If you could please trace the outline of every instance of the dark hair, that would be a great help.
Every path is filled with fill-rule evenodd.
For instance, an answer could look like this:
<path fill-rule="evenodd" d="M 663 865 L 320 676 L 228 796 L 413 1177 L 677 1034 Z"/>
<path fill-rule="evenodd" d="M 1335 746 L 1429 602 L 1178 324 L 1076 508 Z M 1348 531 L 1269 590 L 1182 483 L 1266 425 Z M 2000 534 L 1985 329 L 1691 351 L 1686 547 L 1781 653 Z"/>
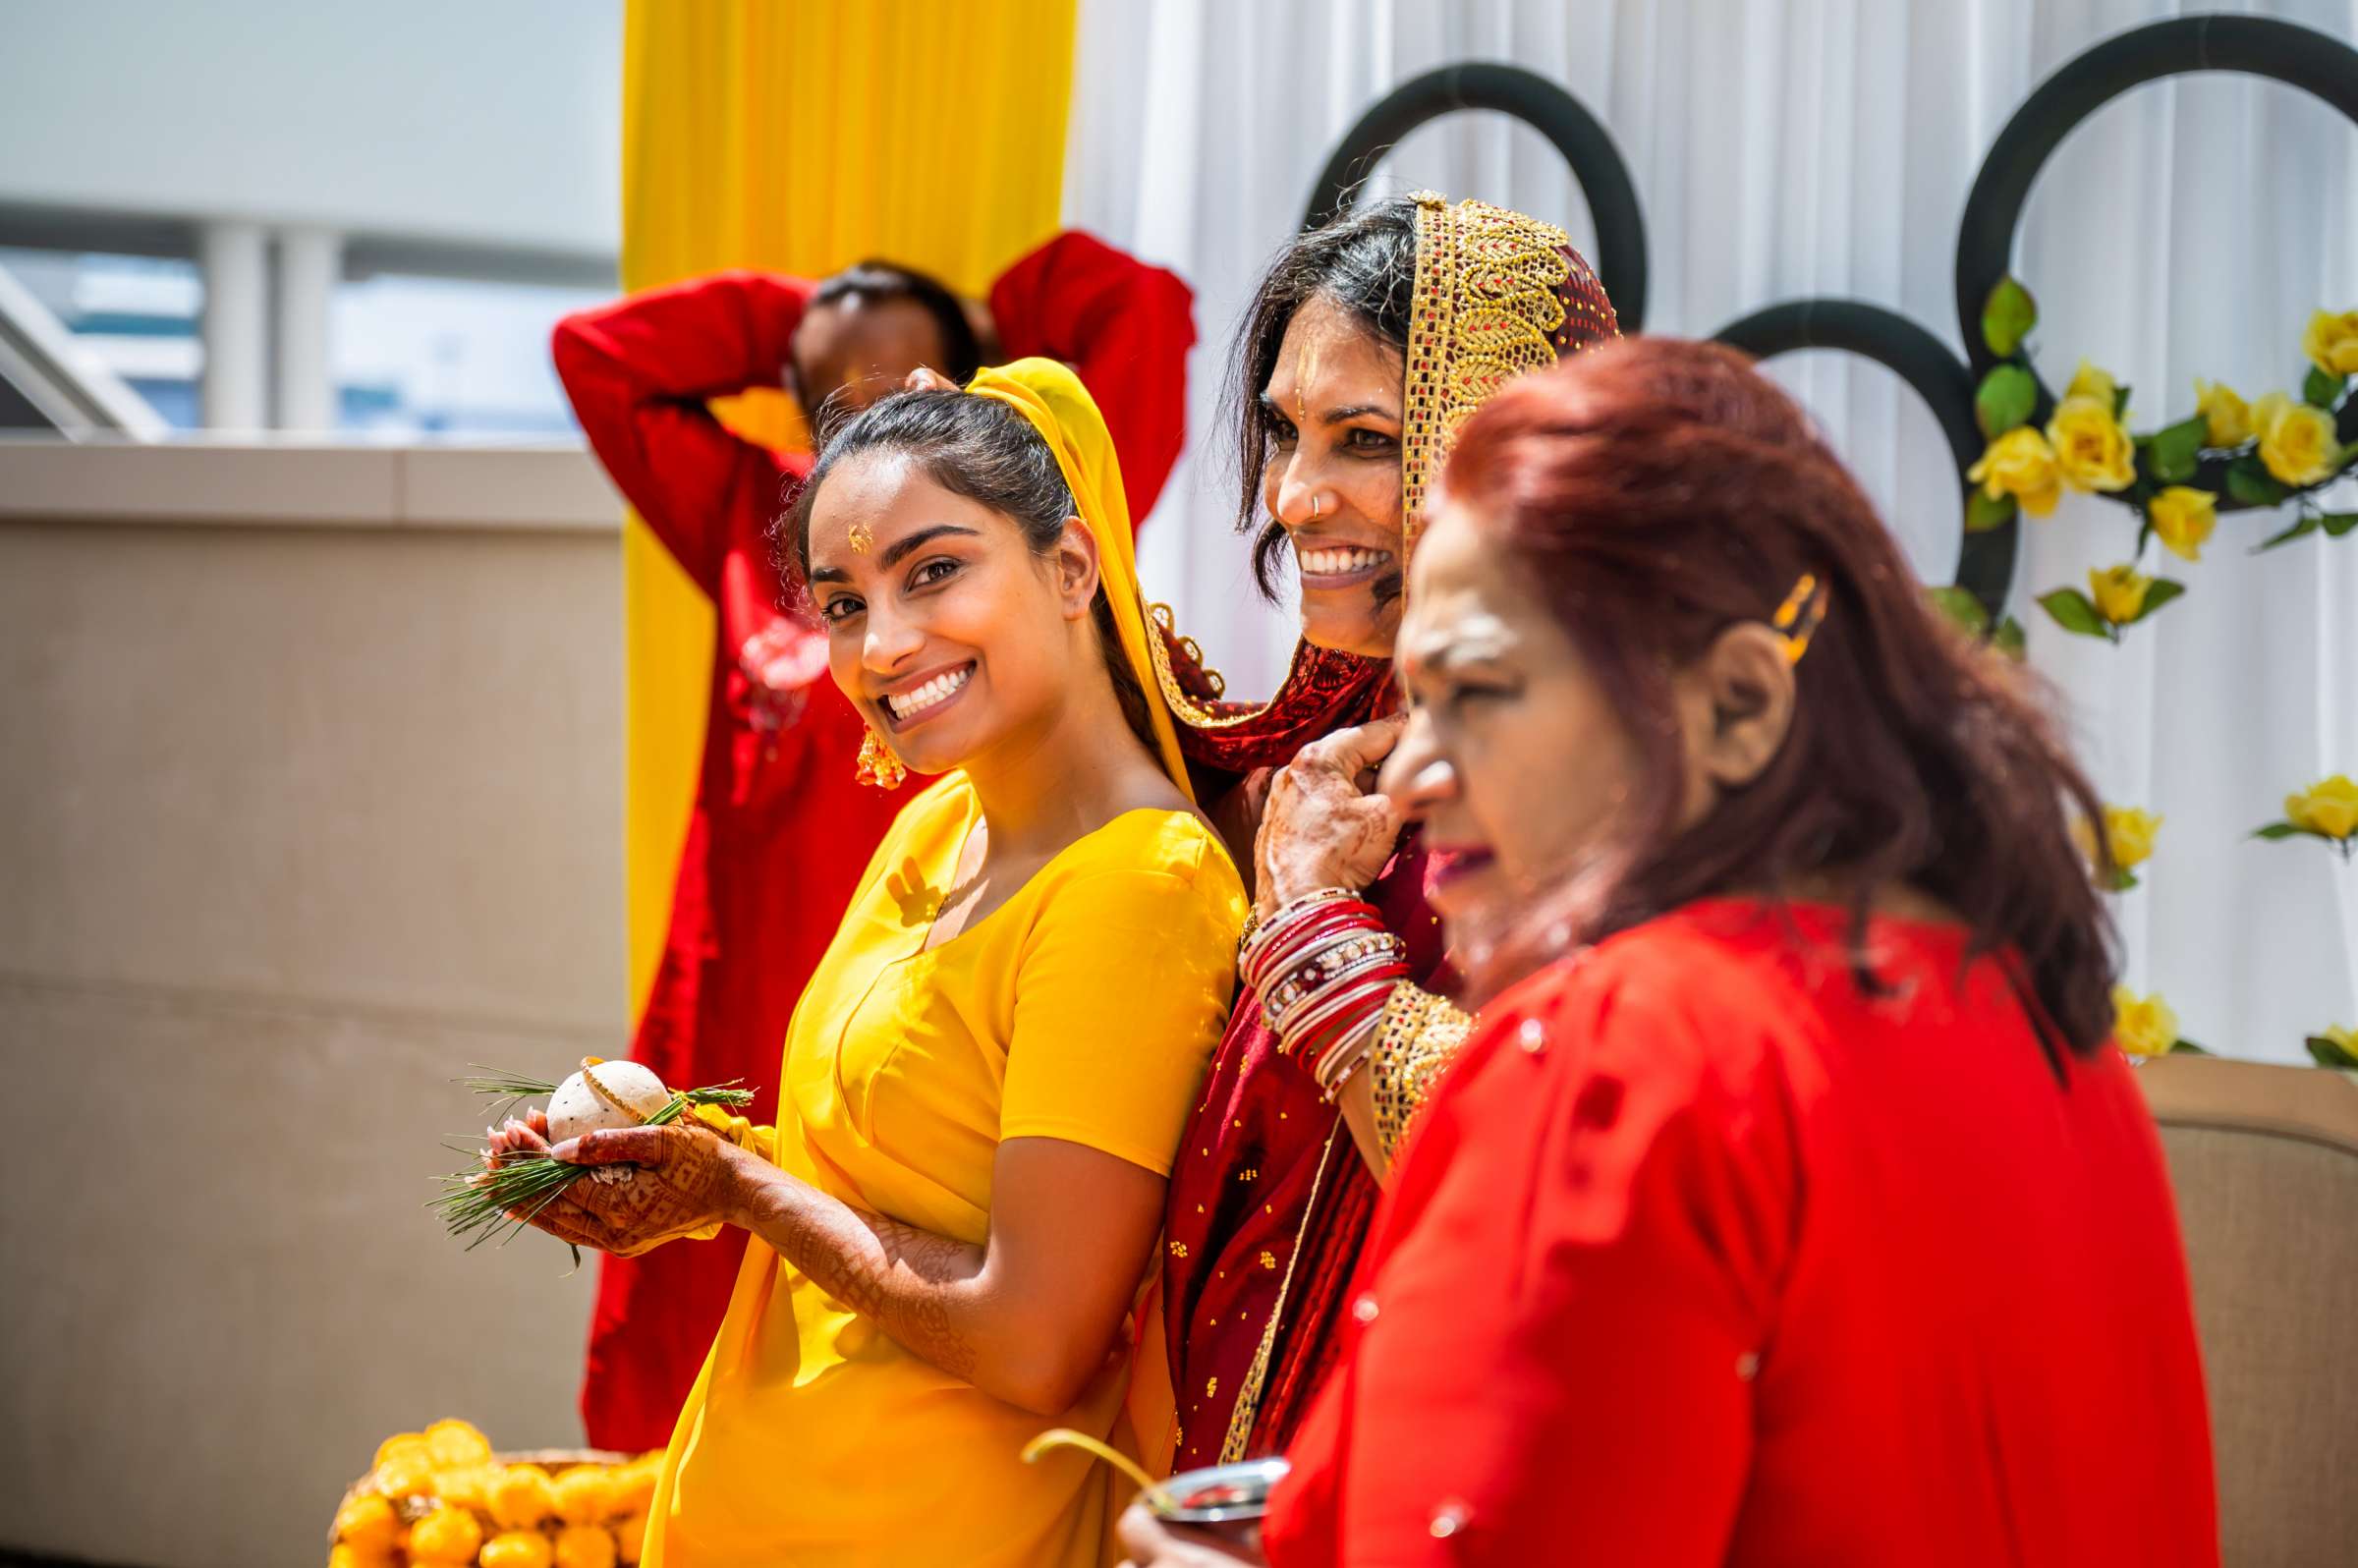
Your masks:
<path fill-rule="evenodd" d="M 1252 296 L 1232 358 L 1222 401 L 1237 432 L 1241 486 L 1237 515 L 1239 532 L 1259 532 L 1253 554 L 1254 577 L 1263 595 L 1274 599 L 1285 535 L 1281 525 L 1263 519 L 1262 488 L 1274 432 L 1260 394 L 1275 370 L 1284 337 L 1297 310 L 1314 298 L 1324 297 L 1345 309 L 1405 360 L 1416 267 L 1416 203 L 1407 196 L 1369 202 L 1290 241 L 1271 262 Z"/>
<path fill-rule="evenodd" d="M 1442 483 L 1549 603 L 1638 746 L 1645 777 L 1634 798 L 1651 804 L 1560 898 L 1565 939 L 1591 940 L 1704 896 L 1765 887 L 1772 898 L 1810 872 L 1837 872 L 1851 889 L 1853 969 L 1873 991 L 1862 949 L 1869 902 L 1878 886 L 1901 881 L 1945 902 L 1971 926 L 1973 952 L 1994 952 L 2037 998 L 2027 1009 L 2057 1065 L 2053 1034 L 2084 1055 L 2108 1038 L 2115 966 L 2108 917 L 2068 832 L 2067 806 L 2101 821 L 2100 801 L 2044 713 L 2033 676 L 2009 659 L 1962 636 L 1929 606 L 1904 556 L 1863 493 L 1791 400 L 1736 351 L 1712 344 L 1651 338 L 1601 348 L 1504 387 L 1462 429 Z M 1792 730 L 1761 775 L 1682 832 L 1682 746 L 1670 697 L 1670 678 L 1732 623 L 1768 620 L 1806 573 L 1822 585 L 1826 613 L 1797 667 Z"/>
<path fill-rule="evenodd" d="M 963 385 L 981 367 L 982 356 L 977 334 L 961 301 L 945 284 L 926 273 L 891 262 L 870 257 L 819 281 L 810 300 L 812 309 L 849 300 L 872 305 L 904 300 L 917 304 L 932 318 L 942 339 L 945 364 L 932 367 Z"/>
<path fill-rule="evenodd" d="M 796 567 L 787 580 L 808 584 L 810 526 L 816 498 L 836 464 L 850 456 L 872 452 L 905 454 L 936 485 L 1005 516 L 1017 527 L 1034 552 L 1043 556 L 1054 550 L 1077 507 L 1053 452 L 1022 413 L 997 399 L 949 390 L 923 390 L 892 393 L 849 420 L 831 436 L 778 530 Z M 1102 580 L 1093 605 L 1093 619 L 1108 675 L 1128 724 L 1151 755 L 1158 755 L 1147 696 L 1122 647 Z"/>

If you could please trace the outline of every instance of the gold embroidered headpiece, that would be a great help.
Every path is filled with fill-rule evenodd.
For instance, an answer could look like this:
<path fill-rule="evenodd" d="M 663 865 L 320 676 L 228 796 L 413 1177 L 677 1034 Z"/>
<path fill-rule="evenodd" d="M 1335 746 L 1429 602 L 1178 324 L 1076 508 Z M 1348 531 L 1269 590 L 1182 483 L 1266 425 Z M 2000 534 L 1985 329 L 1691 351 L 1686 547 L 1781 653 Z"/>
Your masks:
<path fill-rule="evenodd" d="M 1573 252 L 1562 228 L 1471 197 L 1452 204 L 1436 192 L 1416 192 L 1416 265 L 1406 354 L 1402 470 L 1405 544 L 1412 552 L 1421 530 L 1428 486 L 1440 472 L 1461 426 L 1492 393 L 1517 375 L 1550 365 L 1573 345 L 1615 336 L 1614 314 L 1593 273 Z"/>
<path fill-rule="evenodd" d="M 1453 203 L 1436 193 L 1413 195 L 1415 262 L 1404 367 L 1401 476 L 1405 559 L 1422 530 L 1428 488 L 1446 461 L 1459 429 L 1483 402 L 1515 376 L 1552 365 L 1559 358 L 1619 336 L 1614 310 L 1597 275 L 1557 226 L 1473 198 Z M 1331 728 L 1331 718 L 1386 678 L 1381 663 L 1299 643 L 1278 696 L 1263 705 L 1227 701 L 1220 677 L 1206 665 L 1200 646 L 1177 632 L 1167 605 L 1148 606 L 1160 633 L 1152 648 L 1159 689 L 1181 723 L 1183 744 L 1192 756 L 1220 765 L 1254 766 L 1289 758 L 1299 744 Z"/>

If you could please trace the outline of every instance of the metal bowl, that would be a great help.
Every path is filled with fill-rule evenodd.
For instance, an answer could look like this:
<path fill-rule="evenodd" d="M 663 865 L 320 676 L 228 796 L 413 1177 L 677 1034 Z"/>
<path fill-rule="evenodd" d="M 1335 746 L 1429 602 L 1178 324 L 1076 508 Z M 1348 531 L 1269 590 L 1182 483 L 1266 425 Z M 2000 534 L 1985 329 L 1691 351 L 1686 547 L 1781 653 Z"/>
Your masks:
<path fill-rule="evenodd" d="M 1204 1468 L 1176 1474 L 1146 1496 L 1151 1511 L 1162 1520 L 1185 1524 L 1216 1524 L 1259 1519 L 1265 1514 L 1268 1496 L 1291 1469 L 1283 1458 L 1268 1458 Z"/>

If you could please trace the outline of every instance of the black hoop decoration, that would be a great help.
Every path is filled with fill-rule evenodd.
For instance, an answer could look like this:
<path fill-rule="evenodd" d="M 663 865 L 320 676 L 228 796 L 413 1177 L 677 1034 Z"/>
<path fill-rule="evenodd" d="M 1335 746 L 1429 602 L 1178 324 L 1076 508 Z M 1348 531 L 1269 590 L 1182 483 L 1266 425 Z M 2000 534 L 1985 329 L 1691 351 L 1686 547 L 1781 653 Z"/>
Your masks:
<path fill-rule="evenodd" d="M 1589 204 L 1598 236 L 1595 263 L 1624 332 L 1636 332 L 1643 326 L 1648 291 L 1647 245 L 1641 208 L 1629 170 L 1603 126 L 1562 86 L 1521 67 L 1477 61 L 1441 67 L 1408 81 L 1368 109 L 1341 140 L 1319 176 L 1303 224 L 1314 228 L 1348 210 L 1361 180 L 1407 135 L 1433 120 L 1467 109 L 1503 112 L 1539 131 L 1564 158 Z"/>
<path fill-rule="evenodd" d="M 2224 70 L 2252 75 L 2307 90 L 2358 125 L 2358 50 L 2312 28 L 2270 18 L 2209 15 L 2163 20 L 2103 41 L 2073 59 L 2043 83 L 2010 118 L 1988 153 L 1961 214 L 1954 269 L 1959 327 L 1976 380 L 1998 363 L 1982 337 L 1979 318 L 1989 294 L 2009 271 L 2014 239 L 2031 190 L 2047 160 L 2072 130 L 2110 100 L 2140 85 L 2178 75 Z M 2038 396 L 2031 421 L 2042 422 L 2051 411 L 2054 398 L 2033 366 Z M 2339 420 L 2341 440 L 2358 438 L 2358 399 L 2351 399 Z M 2215 487 L 2223 464 L 2206 460 L 2203 477 Z M 2242 503 L 2222 498 L 2220 510 L 2237 509 Z"/>
<path fill-rule="evenodd" d="M 1919 323 L 1885 308 L 1854 300 L 1817 298 L 1785 302 L 1758 310 L 1720 329 L 1713 338 L 1761 360 L 1811 348 L 1853 353 L 1885 366 L 1912 387 L 1933 413 L 1951 451 L 1960 480 L 1984 447 L 1975 413 L 1974 380 L 1954 352 Z M 2019 517 L 1992 530 L 1964 533 L 1955 583 L 1979 599 L 1993 626 L 2000 622 L 2014 574 Z"/>

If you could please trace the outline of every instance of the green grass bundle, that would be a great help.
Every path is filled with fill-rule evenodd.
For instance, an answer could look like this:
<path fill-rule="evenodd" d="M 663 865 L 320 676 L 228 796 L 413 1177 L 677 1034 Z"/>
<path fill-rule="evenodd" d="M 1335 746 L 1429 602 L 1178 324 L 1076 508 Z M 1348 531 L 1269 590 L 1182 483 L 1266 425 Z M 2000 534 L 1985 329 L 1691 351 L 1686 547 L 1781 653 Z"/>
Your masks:
<path fill-rule="evenodd" d="M 548 1142 L 553 1146 L 597 1130 L 670 1124 L 702 1104 L 736 1109 L 752 1102 L 755 1092 L 732 1084 L 681 1092 L 669 1091 L 651 1071 L 638 1063 L 585 1058 L 582 1070 L 558 1085 L 511 1073 L 488 1073 L 462 1081 L 470 1088 L 495 1101 L 494 1120 L 510 1115 L 524 1100 L 547 1096 Z M 485 1168 L 478 1148 L 476 1162 L 442 1179 L 443 1192 L 430 1204 L 450 1234 L 472 1249 L 496 1236 L 504 1241 L 525 1226 L 574 1182 L 597 1169 L 559 1161 L 536 1149 L 506 1153 L 496 1168 Z"/>

